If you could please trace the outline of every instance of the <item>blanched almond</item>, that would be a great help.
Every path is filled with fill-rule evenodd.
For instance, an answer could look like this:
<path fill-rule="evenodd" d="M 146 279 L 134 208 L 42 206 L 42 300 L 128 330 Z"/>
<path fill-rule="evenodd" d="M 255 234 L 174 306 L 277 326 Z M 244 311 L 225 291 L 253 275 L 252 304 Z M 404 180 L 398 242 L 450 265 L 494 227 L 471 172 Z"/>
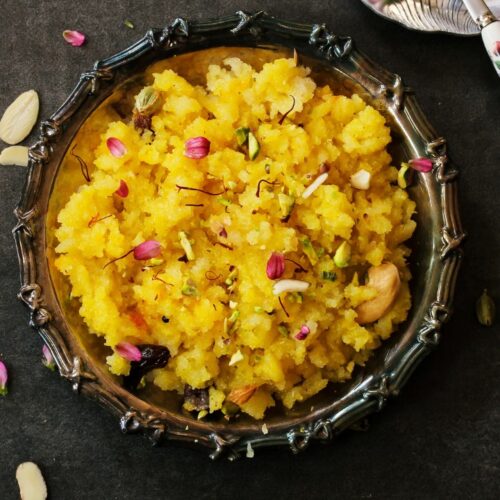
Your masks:
<path fill-rule="evenodd" d="M 36 122 L 38 117 L 39 107 L 39 99 L 36 90 L 29 90 L 19 95 L 6 109 L 0 121 L 0 139 L 9 144 L 17 144 L 23 140 L 28 136 Z"/>
<path fill-rule="evenodd" d="M 367 285 L 377 290 L 378 294 L 376 297 L 359 305 L 356 310 L 357 314 L 357 322 L 360 324 L 366 324 L 371 323 L 379 319 L 386 313 L 393 303 L 399 290 L 401 282 L 398 269 L 393 263 L 384 263 L 382 265 L 370 268 L 368 272 L 368 281 Z"/>
<path fill-rule="evenodd" d="M 21 500 L 46 500 L 47 496 L 47 488 L 44 479 L 38 466 L 32 462 L 26 462 L 19 465 L 16 472 L 16 477 L 19 487 Z"/>
<path fill-rule="evenodd" d="M 0 154 L 0 165 L 14 165 L 26 167 L 28 164 L 29 159 L 28 152 L 28 148 L 23 146 L 11 146 L 4 149 Z"/>
<path fill-rule="evenodd" d="M 228 400 L 234 403 L 239 406 L 240 406 L 249 400 L 253 395 L 257 389 L 257 385 L 248 385 L 241 388 L 233 389 L 227 397 L 227 401 Z"/>

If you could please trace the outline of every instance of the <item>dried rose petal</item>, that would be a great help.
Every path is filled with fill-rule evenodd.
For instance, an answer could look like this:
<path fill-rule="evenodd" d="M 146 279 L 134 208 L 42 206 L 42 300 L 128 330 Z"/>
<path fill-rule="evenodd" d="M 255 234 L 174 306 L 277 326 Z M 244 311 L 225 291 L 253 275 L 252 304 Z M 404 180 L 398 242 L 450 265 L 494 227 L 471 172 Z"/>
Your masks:
<path fill-rule="evenodd" d="M 219 234 L 220 237 L 227 238 L 228 235 L 226 229 L 223 227 L 218 234 Z"/>
<path fill-rule="evenodd" d="M 107 139 L 106 143 L 109 150 L 112 155 L 118 158 L 122 157 L 127 151 L 126 147 L 120 139 L 113 137 L 111 137 Z"/>
<path fill-rule="evenodd" d="M 44 344 L 42 348 L 42 355 L 43 353 L 42 361 L 43 365 L 50 369 L 50 370 L 54 371 L 56 366 L 51 352 L 49 348 Z"/>
<path fill-rule="evenodd" d="M 6 365 L 1 361 L 0 362 L 0 395 L 6 395 L 8 391 L 7 386 L 8 377 L 8 373 Z"/>
<path fill-rule="evenodd" d="M 185 150 L 184 155 L 189 158 L 194 159 L 201 159 L 205 157 L 209 154 L 210 148 L 210 142 L 207 138 L 203 137 L 196 137 L 187 140 L 185 144 Z"/>
<path fill-rule="evenodd" d="M 134 258 L 137 260 L 146 260 L 157 257 L 161 254 L 161 245 L 158 241 L 152 240 L 148 240 L 133 248 Z"/>
<path fill-rule="evenodd" d="M 72 30 L 67 30 L 63 31 L 63 36 L 66 41 L 67 42 L 73 46 L 77 47 L 81 46 L 85 43 L 86 39 L 86 36 L 82 33 L 78 31 Z"/>
<path fill-rule="evenodd" d="M 426 173 L 431 172 L 433 167 L 433 161 L 427 158 L 418 158 L 416 159 L 411 159 L 408 163 L 411 168 L 420 172 Z"/>
<path fill-rule="evenodd" d="M 134 361 L 138 362 L 142 360 L 142 355 L 140 349 L 136 346 L 128 342 L 119 342 L 115 347 L 116 352 L 125 359 L 129 361 Z"/>
<path fill-rule="evenodd" d="M 114 193 L 123 198 L 125 198 L 127 197 L 129 193 L 129 189 L 127 184 L 124 180 L 120 180 L 120 184 L 118 189 Z"/>
<path fill-rule="evenodd" d="M 283 254 L 277 252 L 273 252 L 270 257 L 267 263 L 266 270 L 267 277 L 272 280 L 280 278 L 283 274 L 285 270 L 285 259 Z"/>
<path fill-rule="evenodd" d="M 310 329 L 307 325 L 303 324 L 298 333 L 295 335 L 295 339 L 300 340 L 305 340 L 309 334 L 310 333 Z"/>

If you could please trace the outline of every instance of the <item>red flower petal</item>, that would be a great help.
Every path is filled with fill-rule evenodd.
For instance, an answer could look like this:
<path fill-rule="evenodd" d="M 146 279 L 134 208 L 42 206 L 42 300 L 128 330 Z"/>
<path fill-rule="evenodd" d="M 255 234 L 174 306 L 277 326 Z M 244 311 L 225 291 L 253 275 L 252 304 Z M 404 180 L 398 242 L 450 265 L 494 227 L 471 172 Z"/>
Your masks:
<path fill-rule="evenodd" d="M 148 240 L 133 248 L 134 258 L 137 260 L 147 260 L 156 257 L 161 254 L 161 249 L 162 251 L 161 245 L 158 241 L 152 240 Z"/>
<path fill-rule="evenodd" d="M 203 137 L 196 137 L 190 139 L 186 141 L 185 146 L 185 150 L 184 155 L 189 158 L 194 159 L 201 159 L 205 157 L 209 154 L 210 148 L 210 142 L 207 138 Z"/>
<path fill-rule="evenodd" d="M 123 156 L 127 151 L 126 147 L 120 139 L 113 137 L 111 137 L 107 139 L 106 143 L 109 150 L 112 155 L 118 158 Z"/>
<path fill-rule="evenodd" d="M 418 158 L 416 159 L 411 159 L 408 163 L 411 168 L 420 172 L 426 173 L 431 172 L 433 167 L 433 161 L 427 158 Z"/>
<path fill-rule="evenodd" d="M 285 259 L 283 254 L 277 252 L 273 252 L 270 257 L 267 263 L 266 269 L 266 273 L 268 278 L 274 280 L 280 278 L 283 274 L 285 270 Z"/>
<path fill-rule="evenodd" d="M 308 326 L 304 324 L 301 328 L 299 332 L 295 335 L 295 339 L 300 340 L 305 340 L 309 334 L 310 333 L 310 329 Z"/>
<path fill-rule="evenodd" d="M 123 198 L 125 198 L 127 197 L 129 193 L 129 189 L 127 184 L 124 180 L 120 180 L 120 184 L 118 189 L 114 193 Z"/>
<path fill-rule="evenodd" d="M 134 345 L 130 343 L 126 342 L 121 342 L 115 346 L 115 349 L 118 354 L 129 361 L 134 361 L 138 362 L 142 359 L 142 355 L 140 349 Z"/>
<path fill-rule="evenodd" d="M 78 31 L 72 30 L 67 30 L 63 31 L 63 36 L 66 41 L 67 42 L 73 46 L 77 47 L 81 46 L 85 43 L 86 39 L 86 36 L 82 33 Z"/>

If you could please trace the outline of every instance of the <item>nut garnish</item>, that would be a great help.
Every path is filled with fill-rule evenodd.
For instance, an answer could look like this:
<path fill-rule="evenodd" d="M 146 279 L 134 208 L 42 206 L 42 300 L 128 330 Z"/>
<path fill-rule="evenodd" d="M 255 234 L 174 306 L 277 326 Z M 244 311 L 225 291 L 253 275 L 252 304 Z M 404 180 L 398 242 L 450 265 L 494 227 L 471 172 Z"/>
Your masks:
<path fill-rule="evenodd" d="M 0 121 L 0 139 L 9 144 L 13 145 L 18 143 L 25 139 L 31 131 L 38 117 L 39 107 L 39 99 L 36 90 L 29 90 L 19 95 L 6 109 Z"/>
<path fill-rule="evenodd" d="M 496 309 L 495 304 L 485 288 L 476 303 L 476 312 L 479 323 L 484 326 L 490 326 L 494 323 Z"/>
<path fill-rule="evenodd" d="M 371 267 L 368 271 L 368 286 L 376 289 L 378 294 L 375 298 L 360 304 L 356 310 L 357 314 L 357 322 L 360 324 L 372 323 L 382 317 L 392 305 L 399 290 L 401 282 L 398 269 L 393 263 L 385 263 L 379 266 Z"/>
<path fill-rule="evenodd" d="M 16 471 L 16 477 L 19 487 L 21 500 L 45 500 L 47 497 L 47 488 L 44 479 L 38 466 L 32 462 L 26 462 L 19 465 Z"/>
<path fill-rule="evenodd" d="M 241 388 L 235 389 L 232 390 L 227 397 L 227 400 L 232 402 L 240 406 L 249 400 L 253 395 L 257 389 L 257 385 L 248 385 Z"/>
<path fill-rule="evenodd" d="M 28 148 L 24 146 L 10 146 L 1 151 L 0 156 L 0 165 L 14 165 L 26 167 L 29 161 Z"/>

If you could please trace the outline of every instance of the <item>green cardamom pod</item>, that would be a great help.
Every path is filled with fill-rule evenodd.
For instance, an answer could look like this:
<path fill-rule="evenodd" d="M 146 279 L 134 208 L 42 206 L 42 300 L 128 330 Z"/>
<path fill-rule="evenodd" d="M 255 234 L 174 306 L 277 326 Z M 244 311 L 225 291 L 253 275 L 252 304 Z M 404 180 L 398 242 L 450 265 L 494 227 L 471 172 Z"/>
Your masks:
<path fill-rule="evenodd" d="M 493 300 L 485 289 L 476 303 L 476 312 L 479 323 L 484 326 L 490 326 L 494 323 L 496 309 L 495 304 Z"/>

